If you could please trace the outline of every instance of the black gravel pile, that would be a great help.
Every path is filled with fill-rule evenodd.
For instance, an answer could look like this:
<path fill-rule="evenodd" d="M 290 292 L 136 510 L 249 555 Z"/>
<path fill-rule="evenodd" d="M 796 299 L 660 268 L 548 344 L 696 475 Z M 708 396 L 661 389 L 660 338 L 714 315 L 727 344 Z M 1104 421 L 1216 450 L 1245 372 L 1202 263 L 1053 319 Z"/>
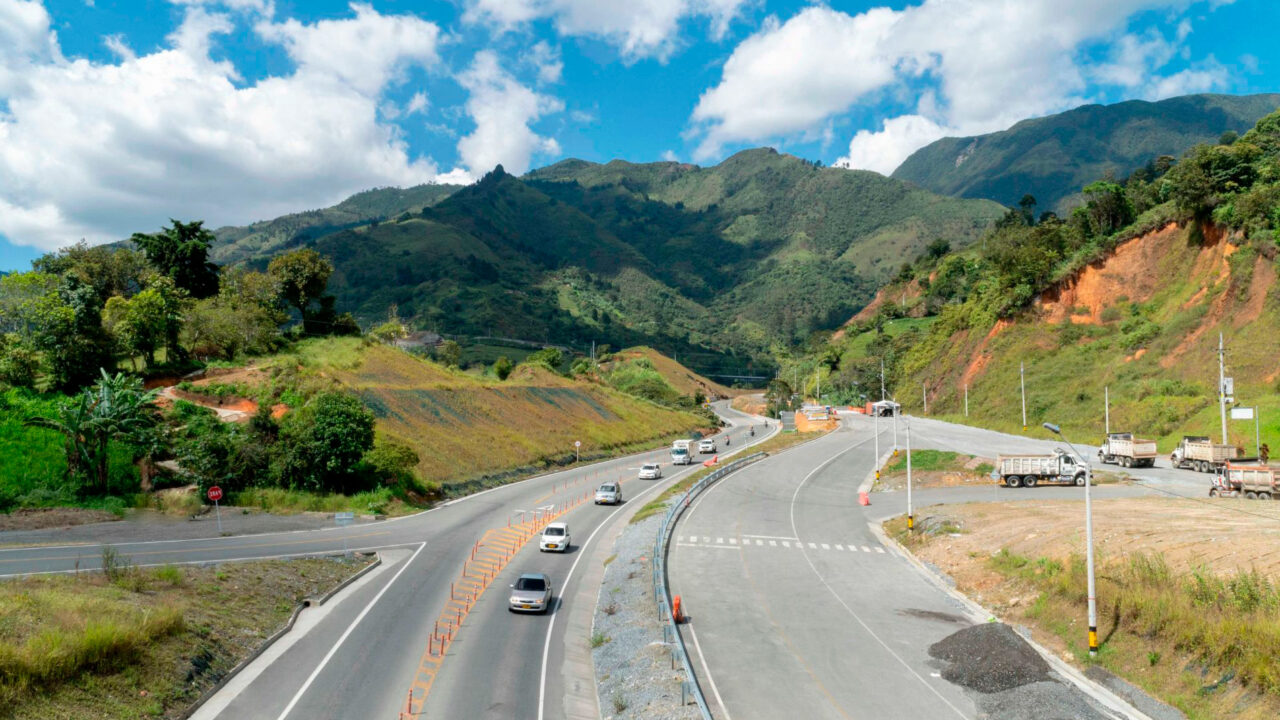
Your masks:
<path fill-rule="evenodd" d="M 1049 667 L 1042 657 L 1008 626 L 1002 623 L 988 623 L 963 629 L 932 645 L 928 654 L 947 664 L 942 673 L 944 678 L 953 683 L 981 693 L 997 693 L 1032 683 L 1049 680 Z"/>

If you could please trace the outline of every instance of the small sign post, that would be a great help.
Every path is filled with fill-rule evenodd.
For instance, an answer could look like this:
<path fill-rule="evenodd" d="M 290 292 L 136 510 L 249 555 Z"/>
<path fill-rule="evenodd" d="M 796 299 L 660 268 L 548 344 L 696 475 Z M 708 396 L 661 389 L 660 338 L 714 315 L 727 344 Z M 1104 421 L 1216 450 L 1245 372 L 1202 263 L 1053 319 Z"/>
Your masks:
<path fill-rule="evenodd" d="M 210 487 L 207 492 L 207 496 L 209 500 L 214 502 L 215 506 L 215 512 L 217 520 L 218 533 L 221 537 L 222 529 L 220 518 L 220 511 L 219 502 L 223 496 L 223 492 L 220 487 L 215 485 Z"/>
<path fill-rule="evenodd" d="M 581 441 L 575 441 L 575 463 L 580 462 L 580 453 Z"/>
<path fill-rule="evenodd" d="M 354 512 L 339 512 L 334 514 L 335 524 L 339 527 L 343 527 L 351 525 L 354 521 Z M 347 541 L 345 534 L 343 536 L 343 545 L 344 549 L 343 553 L 344 557 L 348 554 Z"/>

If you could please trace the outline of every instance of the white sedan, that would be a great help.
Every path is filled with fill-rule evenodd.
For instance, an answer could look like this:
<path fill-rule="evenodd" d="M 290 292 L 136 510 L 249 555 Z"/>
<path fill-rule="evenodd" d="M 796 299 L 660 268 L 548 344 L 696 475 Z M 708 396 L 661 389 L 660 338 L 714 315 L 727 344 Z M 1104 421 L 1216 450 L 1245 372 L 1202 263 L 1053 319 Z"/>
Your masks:
<path fill-rule="evenodd" d="M 661 478 L 662 474 L 660 465 L 656 463 L 643 464 L 639 472 L 639 479 L 644 480 L 653 480 Z"/>

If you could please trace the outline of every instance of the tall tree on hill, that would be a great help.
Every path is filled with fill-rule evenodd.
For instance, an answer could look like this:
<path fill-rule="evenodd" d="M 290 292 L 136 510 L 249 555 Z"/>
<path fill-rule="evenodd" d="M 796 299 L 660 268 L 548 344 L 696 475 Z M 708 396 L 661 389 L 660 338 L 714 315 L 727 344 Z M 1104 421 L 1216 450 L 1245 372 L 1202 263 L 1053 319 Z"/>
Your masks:
<path fill-rule="evenodd" d="M 72 391 L 89 383 L 104 368 L 114 365 L 110 342 L 101 320 L 102 300 L 92 286 L 84 283 L 76 275 L 67 275 L 60 280 L 57 287 L 31 304 L 28 309 L 31 325 L 33 344 L 43 355 L 48 375 L 54 387 Z"/>
<path fill-rule="evenodd" d="M 208 251 L 215 238 L 213 233 L 203 228 L 203 221 L 184 223 L 171 219 L 172 225 L 155 234 L 134 233 L 131 239 L 146 254 L 147 260 L 162 273 L 173 279 L 175 285 L 197 299 L 211 297 L 219 291 L 219 270 L 217 265 L 208 260 Z"/>
<path fill-rule="evenodd" d="M 326 293 L 328 282 L 335 268 L 330 260 L 312 249 L 304 248 L 281 255 L 273 259 L 268 266 L 268 274 L 278 282 L 282 299 L 289 305 L 297 309 L 303 319 L 303 331 L 308 334 L 318 335 L 359 333 L 359 327 L 349 313 L 338 314 L 335 308 L 336 298 Z"/>

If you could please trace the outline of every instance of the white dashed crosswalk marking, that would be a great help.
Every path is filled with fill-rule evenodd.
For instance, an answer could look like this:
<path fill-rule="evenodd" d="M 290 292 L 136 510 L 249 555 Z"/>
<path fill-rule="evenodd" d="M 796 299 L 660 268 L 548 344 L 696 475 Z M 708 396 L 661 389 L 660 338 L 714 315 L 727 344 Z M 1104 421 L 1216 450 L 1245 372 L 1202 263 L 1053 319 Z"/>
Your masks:
<path fill-rule="evenodd" d="M 839 544 L 837 544 L 834 546 L 836 550 L 841 551 L 845 550 L 843 546 Z"/>
<path fill-rule="evenodd" d="M 861 546 L 862 551 L 865 552 L 871 552 L 870 548 L 869 547 L 864 545 L 865 546 Z"/>
<path fill-rule="evenodd" d="M 770 540 L 769 542 L 769 546 L 772 547 L 776 547 L 778 542 L 774 540 Z"/>
<path fill-rule="evenodd" d="M 878 553 L 883 553 L 885 552 L 883 548 L 883 547 L 877 546 L 874 550 Z"/>
<path fill-rule="evenodd" d="M 784 548 L 790 548 L 791 546 L 789 542 L 787 541 L 783 541 L 782 544 Z"/>
<path fill-rule="evenodd" d="M 822 543 L 821 546 L 823 550 L 828 550 L 830 549 L 830 545 L 826 543 Z"/>
<path fill-rule="evenodd" d="M 685 547 L 696 547 L 730 549 L 739 549 L 743 547 L 752 547 L 753 541 L 755 547 L 767 547 L 778 548 L 780 543 L 782 548 L 790 549 L 794 549 L 805 550 L 807 545 L 810 550 L 832 551 L 856 553 L 860 552 L 867 553 L 887 554 L 883 546 L 877 546 L 799 541 L 792 541 L 777 539 L 760 539 L 767 536 L 755 536 L 747 535 L 736 537 L 713 537 L 692 535 L 690 536 L 674 536 L 673 539 L 677 545 Z"/>
<path fill-rule="evenodd" d="M 736 538 L 729 538 L 729 544 L 734 545 L 736 545 L 738 541 Z"/>
<path fill-rule="evenodd" d="M 817 549 L 817 545 L 815 543 L 811 542 L 808 543 L 808 544 L 811 549 Z"/>

